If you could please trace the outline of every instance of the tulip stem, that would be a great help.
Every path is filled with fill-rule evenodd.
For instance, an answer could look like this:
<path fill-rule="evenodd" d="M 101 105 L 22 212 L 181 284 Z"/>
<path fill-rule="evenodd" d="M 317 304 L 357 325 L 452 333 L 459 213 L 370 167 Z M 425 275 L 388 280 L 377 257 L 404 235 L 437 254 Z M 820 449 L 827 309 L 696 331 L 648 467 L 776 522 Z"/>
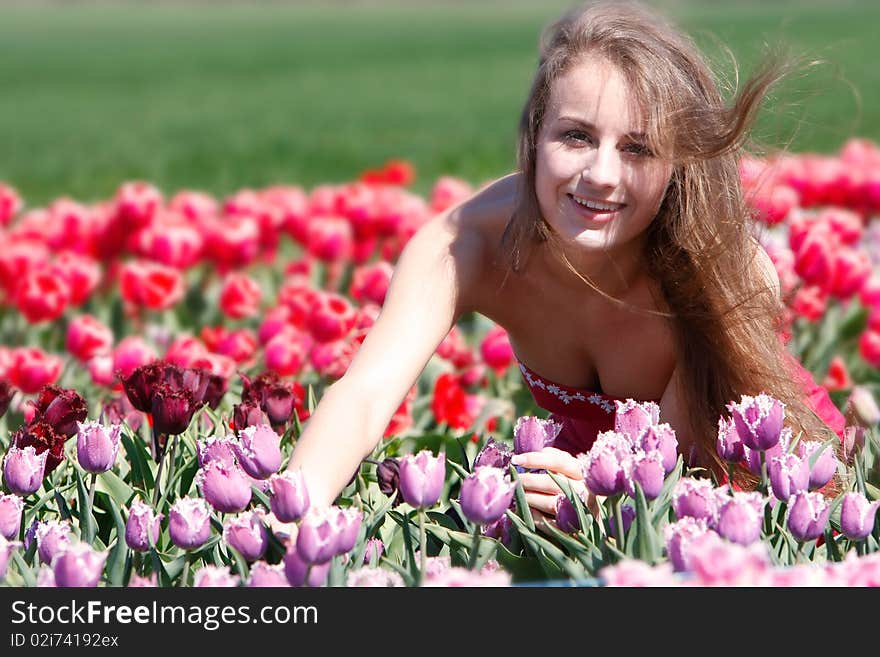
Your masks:
<path fill-rule="evenodd" d="M 729 491 L 732 496 L 734 492 L 733 483 L 733 479 L 735 467 L 732 462 L 727 462 L 728 480 L 728 485 Z"/>
<path fill-rule="evenodd" d="M 626 544 L 625 541 L 625 530 L 622 517 L 622 496 L 618 494 L 614 496 L 612 500 L 615 525 L 615 536 L 618 548 L 623 551 Z"/>
<path fill-rule="evenodd" d="M 865 540 L 860 540 L 855 542 L 856 552 L 857 552 L 857 556 L 861 557 L 865 555 Z"/>
<path fill-rule="evenodd" d="M 480 525 L 475 523 L 473 535 L 473 542 L 468 564 L 468 570 L 474 570 L 476 565 L 479 551 L 480 533 Z"/>
<path fill-rule="evenodd" d="M 160 458 L 154 482 L 153 500 L 152 501 L 154 507 L 156 507 L 160 497 L 161 481 L 162 473 L 163 473 L 165 458 Z"/>
<path fill-rule="evenodd" d="M 94 496 L 96 487 L 97 475 L 96 473 L 92 473 L 90 486 L 89 491 L 89 512 L 93 513 L 94 500 Z"/>
<path fill-rule="evenodd" d="M 183 570 L 181 575 L 180 584 L 181 587 L 187 587 L 187 581 L 189 573 L 190 565 L 190 557 L 191 556 L 187 555 L 185 561 Z"/>
<path fill-rule="evenodd" d="M 175 435 L 172 440 L 170 452 L 168 474 L 166 482 L 166 489 L 170 491 L 173 485 L 173 478 L 175 469 L 176 451 L 179 435 Z"/>
<path fill-rule="evenodd" d="M 797 541 L 798 547 L 796 553 L 795 559 L 795 563 L 800 564 L 802 561 L 802 555 L 803 549 L 805 542 L 799 540 Z"/>
<path fill-rule="evenodd" d="M 420 527 L 419 531 L 420 539 L 420 567 L 419 584 L 421 585 L 424 580 L 427 567 L 426 532 L 425 528 L 426 516 L 424 509 L 419 508 L 419 523 Z"/>

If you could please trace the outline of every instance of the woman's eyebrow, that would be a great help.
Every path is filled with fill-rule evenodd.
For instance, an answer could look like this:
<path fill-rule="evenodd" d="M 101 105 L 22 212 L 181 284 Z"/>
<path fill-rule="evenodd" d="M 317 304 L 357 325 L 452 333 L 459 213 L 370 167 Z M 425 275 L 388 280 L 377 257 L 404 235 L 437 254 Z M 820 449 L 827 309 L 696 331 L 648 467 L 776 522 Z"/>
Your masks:
<path fill-rule="evenodd" d="M 559 121 L 565 121 L 576 124 L 588 130 L 595 131 L 595 126 L 591 123 L 575 116 L 563 115 L 558 118 Z M 636 142 L 645 143 L 647 140 L 647 135 L 642 132 L 630 132 L 625 135 L 626 138 Z"/>

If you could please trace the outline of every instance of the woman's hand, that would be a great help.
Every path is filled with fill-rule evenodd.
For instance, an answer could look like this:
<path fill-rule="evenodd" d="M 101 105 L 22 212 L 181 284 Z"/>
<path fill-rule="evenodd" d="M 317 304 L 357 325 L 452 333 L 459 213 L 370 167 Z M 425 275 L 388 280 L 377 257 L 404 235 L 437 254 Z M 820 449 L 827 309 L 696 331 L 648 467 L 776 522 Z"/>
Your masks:
<path fill-rule="evenodd" d="M 595 496 L 588 491 L 583 478 L 582 463 L 568 452 L 552 447 L 547 447 L 542 450 L 515 455 L 512 460 L 512 464 L 535 470 L 546 470 L 547 473 L 524 472 L 518 475 L 523 486 L 526 500 L 538 527 L 544 529 L 544 525 L 555 523 L 557 498 L 564 493 L 548 473 L 566 478 L 572 489 L 584 502 L 593 515 L 598 515 L 598 504 Z"/>

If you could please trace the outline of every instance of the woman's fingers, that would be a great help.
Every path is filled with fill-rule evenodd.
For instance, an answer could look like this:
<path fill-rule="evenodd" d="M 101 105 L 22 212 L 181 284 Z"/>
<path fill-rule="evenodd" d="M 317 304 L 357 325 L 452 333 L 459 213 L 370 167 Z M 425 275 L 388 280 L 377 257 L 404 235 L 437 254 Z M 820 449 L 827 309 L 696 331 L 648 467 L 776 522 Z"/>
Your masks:
<path fill-rule="evenodd" d="M 555 517 L 556 511 L 556 506 L 557 494 L 548 494 L 537 492 L 525 492 L 525 498 L 530 508 L 535 509 L 547 515 Z"/>
<path fill-rule="evenodd" d="M 582 465 L 580 461 L 567 452 L 551 447 L 547 447 L 542 450 L 515 455 L 512 459 L 512 464 L 534 469 L 543 469 L 564 475 L 570 479 L 579 480 L 583 479 Z"/>

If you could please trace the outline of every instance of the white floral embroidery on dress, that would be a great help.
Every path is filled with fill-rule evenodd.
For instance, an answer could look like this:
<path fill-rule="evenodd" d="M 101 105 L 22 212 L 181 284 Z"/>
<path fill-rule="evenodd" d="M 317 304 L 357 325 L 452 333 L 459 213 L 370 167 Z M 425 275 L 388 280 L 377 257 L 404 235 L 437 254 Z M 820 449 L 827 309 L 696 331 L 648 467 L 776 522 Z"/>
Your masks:
<path fill-rule="evenodd" d="M 607 413 L 612 414 L 615 410 L 614 404 L 595 393 L 587 397 L 580 393 L 570 394 L 560 388 L 555 384 L 547 385 L 541 380 L 533 376 L 526 366 L 520 363 L 519 368 L 530 387 L 537 387 L 546 390 L 558 398 L 566 405 L 570 404 L 572 400 L 581 401 L 586 401 L 601 408 Z"/>

